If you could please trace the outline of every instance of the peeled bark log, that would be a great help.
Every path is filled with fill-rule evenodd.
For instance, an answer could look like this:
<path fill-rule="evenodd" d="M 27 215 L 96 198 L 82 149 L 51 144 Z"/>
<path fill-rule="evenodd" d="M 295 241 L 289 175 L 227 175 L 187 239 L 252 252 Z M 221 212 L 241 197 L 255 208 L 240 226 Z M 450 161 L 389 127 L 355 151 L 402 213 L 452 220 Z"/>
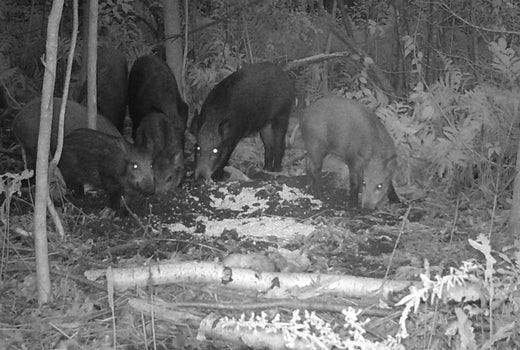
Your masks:
<path fill-rule="evenodd" d="M 325 294 L 335 294 L 350 297 L 387 297 L 392 293 L 401 292 L 413 285 L 420 286 L 420 282 L 383 280 L 373 278 L 326 274 L 301 273 L 260 272 L 249 269 L 227 267 L 220 263 L 187 261 L 141 267 L 112 269 L 113 283 L 115 290 L 125 290 L 131 288 L 174 283 L 204 283 L 219 284 L 226 288 L 245 290 L 260 293 L 266 298 L 279 298 L 298 297 L 303 299 Z M 103 271 L 87 271 L 85 275 L 98 276 L 103 275 Z"/>

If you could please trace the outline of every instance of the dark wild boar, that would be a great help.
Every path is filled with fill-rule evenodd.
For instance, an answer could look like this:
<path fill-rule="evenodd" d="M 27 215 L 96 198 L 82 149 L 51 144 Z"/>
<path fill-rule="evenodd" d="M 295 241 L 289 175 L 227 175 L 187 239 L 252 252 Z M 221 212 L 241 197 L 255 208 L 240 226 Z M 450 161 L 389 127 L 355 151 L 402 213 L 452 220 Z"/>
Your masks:
<path fill-rule="evenodd" d="M 65 136 L 63 153 L 58 166 L 68 187 L 81 195 L 85 184 L 105 191 L 109 198 L 109 207 L 115 211 L 118 216 L 126 215 L 126 211 L 121 198 L 130 188 L 146 195 L 154 194 L 154 185 L 151 153 L 146 149 L 127 142 L 124 138 L 110 135 L 90 129 L 78 129 Z"/>
<path fill-rule="evenodd" d="M 157 193 L 166 192 L 178 186 L 182 181 L 184 174 L 184 148 L 185 132 L 188 114 L 188 107 L 181 97 L 175 77 L 165 62 L 153 55 L 146 55 L 137 59 L 130 70 L 128 94 L 129 98 L 129 110 L 133 125 L 133 132 L 134 138 L 138 144 L 145 145 L 153 151 L 153 159 L 156 188 Z"/>
<path fill-rule="evenodd" d="M 239 141 L 243 138 L 259 131 L 264 145 L 265 155 L 264 169 L 268 171 L 281 171 L 281 164 L 285 149 L 285 135 L 287 130 L 289 117 L 294 101 L 295 91 L 294 84 L 288 74 L 275 64 L 266 62 L 251 65 L 234 72 L 215 86 L 208 95 L 202 106 L 200 115 L 194 117 L 192 122 L 191 129 L 197 139 L 195 179 L 202 178 L 207 182 L 212 178 L 221 179 L 223 175 L 223 169 Z"/>

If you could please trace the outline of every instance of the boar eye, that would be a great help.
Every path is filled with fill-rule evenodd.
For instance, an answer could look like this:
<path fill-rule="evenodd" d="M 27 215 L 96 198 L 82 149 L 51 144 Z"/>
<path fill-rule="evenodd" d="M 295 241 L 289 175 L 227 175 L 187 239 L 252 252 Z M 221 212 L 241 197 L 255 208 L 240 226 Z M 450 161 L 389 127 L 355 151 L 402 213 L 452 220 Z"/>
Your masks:
<path fill-rule="evenodd" d="M 218 148 L 213 148 L 212 151 L 213 154 L 218 154 L 219 152 Z"/>
<path fill-rule="evenodd" d="M 196 147 L 196 151 L 198 152 L 202 149 L 201 148 L 198 144 Z"/>
<path fill-rule="evenodd" d="M 132 165 L 133 170 L 134 169 L 138 169 L 139 168 L 138 164 L 134 163 Z"/>
<path fill-rule="evenodd" d="M 378 184 L 377 187 L 378 191 L 379 190 L 383 188 L 383 185 L 382 184 Z"/>

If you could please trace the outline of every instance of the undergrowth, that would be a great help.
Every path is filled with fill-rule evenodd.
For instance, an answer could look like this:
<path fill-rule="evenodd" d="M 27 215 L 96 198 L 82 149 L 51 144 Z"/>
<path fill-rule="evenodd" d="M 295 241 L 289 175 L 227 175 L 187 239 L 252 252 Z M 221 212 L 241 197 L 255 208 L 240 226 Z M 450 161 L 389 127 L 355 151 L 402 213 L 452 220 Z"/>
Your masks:
<path fill-rule="evenodd" d="M 406 305 L 400 320 L 400 328 L 396 338 L 403 339 L 409 336 L 408 328 L 412 324 L 405 322 L 411 318 L 411 312 L 415 312 L 415 319 L 413 323 L 414 335 L 420 335 L 419 339 L 415 337 L 411 339 L 414 343 L 423 338 L 423 347 L 428 349 L 437 348 L 441 342 L 441 333 L 452 349 L 485 349 L 490 348 L 511 349 L 520 347 L 519 321 L 520 317 L 520 252 L 518 245 L 504 248 L 502 252 L 492 252 L 489 240 L 484 235 L 480 235 L 477 240 L 469 240 L 470 245 L 483 255 L 485 263 L 476 260 L 466 261 L 458 268 L 450 268 L 449 275 L 431 277 L 427 272 L 420 275 L 423 287 L 419 289 L 413 288 L 410 294 L 401 300 L 397 305 Z"/>
<path fill-rule="evenodd" d="M 406 102 L 395 102 L 379 109 L 378 113 L 393 137 L 403 164 L 401 178 L 409 184 L 418 183 L 427 187 L 436 187 L 455 194 L 465 189 L 472 188 L 479 190 L 486 200 L 491 200 L 494 196 L 498 197 L 499 204 L 507 207 L 511 204 L 513 179 L 515 174 L 515 164 L 520 132 L 517 120 L 519 109 L 518 91 L 512 85 L 510 89 L 499 88 L 494 82 L 483 82 L 469 86 L 469 78 L 446 59 L 445 74 L 437 82 L 427 87 L 420 80 Z M 520 65 L 515 73 L 520 74 Z"/>
<path fill-rule="evenodd" d="M 224 318 L 220 327 L 237 329 L 256 330 L 261 333 L 283 334 L 287 348 L 340 349 L 436 349 L 448 346 L 452 349 L 486 349 L 490 348 L 513 349 L 520 347 L 520 250 L 513 246 L 505 248 L 503 252 L 492 252 L 489 240 L 483 234 L 475 240 L 469 240 L 470 245 L 482 254 L 484 263 L 474 260 L 463 262 L 460 268 L 451 267 L 448 274 L 431 276 L 427 266 L 421 276 L 422 288 L 411 287 L 410 294 L 400 300 L 395 306 L 404 306 L 398 324 L 398 328 L 395 334 L 389 334 L 384 342 L 374 342 L 366 338 L 366 326 L 371 324 L 367 318 L 363 321 L 358 319 L 359 313 L 351 309 L 343 311 L 344 319 L 343 329 L 333 326 L 313 312 L 305 311 L 302 316 L 298 311 L 293 312 L 292 318 L 282 317 L 278 314 L 270 318 L 264 313 L 257 315 L 253 314 L 247 319 L 244 314 L 240 319 Z"/>

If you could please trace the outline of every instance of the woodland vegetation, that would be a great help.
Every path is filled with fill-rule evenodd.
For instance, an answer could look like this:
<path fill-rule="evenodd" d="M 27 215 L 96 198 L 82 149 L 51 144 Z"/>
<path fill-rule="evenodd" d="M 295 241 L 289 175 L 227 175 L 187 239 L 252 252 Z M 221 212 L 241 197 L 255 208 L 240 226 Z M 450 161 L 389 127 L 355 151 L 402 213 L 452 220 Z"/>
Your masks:
<path fill-rule="evenodd" d="M 398 181 L 435 186 L 452 194 L 470 187 L 492 202 L 495 196 L 499 205 L 510 206 L 517 145 L 516 111 L 519 62 L 516 50 L 517 34 L 516 16 L 518 9 L 513 2 L 463 1 L 453 3 L 415 1 L 410 3 L 379 1 L 301 1 L 189 1 L 189 36 L 183 80 L 186 98 L 194 110 L 199 108 L 208 92 L 222 78 L 245 64 L 267 60 L 285 64 L 319 54 L 346 52 L 347 56 L 299 66 L 290 70 L 298 88 L 298 105 L 300 109 L 323 94 L 334 93 L 362 100 L 379 111 L 399 147 L 403 171 Z M 2 104 L 17 107 L 38 94 L 43 73 L 41 61 L 45 43 L 45 24 L 50 2 L 8 1 L 0 8 L 3 17 L 0 52 L 1 79 L 3 87 Z M 164 36 L 161 7 L 157 1 L 121 1 L 100 2 L 100 42 L 109 43 L 125 52 L 131 62 L 145 53 L 163 49 Z M 66 3 L 60 38 L 57 96 L 61 88 L 66 57 L 70 45 L 71 4 Z M 81 50 L 77 50 L 75 69 L 79 67 Z M 183 40 L 184 33 L 172 34 L 174 40 Z"/>
<path fill-rule="evenodd" d="M 124 52 L 130 64 L 138 57 L 151 52 L 164 55 L 165 40 L 182 42 L 184 60 L 178 80 L 192 117 L 216 83 L 244 65 L 264 61 L 276 62 L 284 66 L 296 83 L 297 99 L 294 118 L 310 103 L 327 94 L 334 94 L 362 101 L 375 110 L 393 137 L 397 150 L 399 166 L 395 181 L 412 203 L 427 191 L 451 199 L 451 212 L 480 213 L 466 220 L 477 226 L 483 236 L 473 236 L 470 245 L 482 254 L 480 263 L 472 260 L 442 279 L 422 275 L 424 287 L 403 298 L 405 316 L 395 321 L 401 326 L 395 338 L 379 345 L 331 343 L 322 348 L 376 349 L 405 348 L 446 349 L 514 349 L 520 347 L 519 323 L 520 307 L 520 196 L 514 189 L 520 137 L 519 119 L 520 97 L 520 2 L 502 0 L 421 1 L 377 0 L 201 0 L 178 2 L 185 32 L 165 34 L 162 2 L 153 0 L 99 0 L 99 43 L 115 47 Z M 11 204 L 25 174 L 17 175 L 20 169 L 9 128 L 13 116 L 24 104 L 40 94 L 44 70 L 41 59 L 45 49 L 47 19 L 52 0 L 5 0 L 0 3 L 0 200 L 1 245 L 3 258 L 10 249 Z M 479 286 L 469 288 L 448 307 L 450 311 L 437 315 L 432 308 L 413 318 L 416 334 L 407 334 L 404 320 L 420 307 L 420 302 L 445 303 L 438 288 L 463 279 Z M 67 0 L 60 26 L 56 96 L 61 95 L 72 26 L 72 2 Z M 31 341 L 24 342 L 21 330 L 4 343 L 10 349 L 25 348 Z M 73 67 L 72 86 L 77 82 L 81 64 L 81 40 L 79 40 Z M 209 348 L 192 341 L 181 341 L 179 335 L 167 348 Z M 5 258 L 0 264 L 0 291 L 10 278 Z M 78 299 L 85 295 L 69 293 L 65 284 L 55 293 Z M 0 336 L 8 331 L 10 321 L 0 316 Z M 99 308 L 98 301 L 73 304 L 78 307 Z M 21 295 L 34 304 L 34 297 L 24 289 Z M 36 314 L 41 311 L 35 306 L 30 312 Z M 2 301 L 0 310 L 10 307 Z M 48 341 L 57 347 L 56 337 Z M 381 343 L 388 334 L 378 335 Z M 465 304 L 464 299 L 480 303 Z M 22 285 L 32 284 L 25 279 Z"/>

